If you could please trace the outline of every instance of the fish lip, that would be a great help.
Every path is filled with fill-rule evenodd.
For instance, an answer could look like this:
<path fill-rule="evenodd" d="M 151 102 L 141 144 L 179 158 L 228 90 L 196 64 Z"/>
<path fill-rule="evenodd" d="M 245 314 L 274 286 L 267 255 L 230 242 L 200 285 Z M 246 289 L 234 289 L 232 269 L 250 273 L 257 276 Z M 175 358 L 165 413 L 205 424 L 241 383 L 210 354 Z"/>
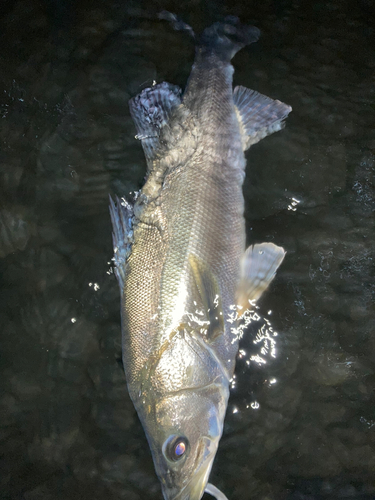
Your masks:
<path fill-rule="evenodd" d="M 209 454 L 199 468 L 191 478 L 187 484 L 177 494 L 172 497 L 168 495 L 168 488 L 164 486 L 163 489 L 163 495 L 166 500 L 199 500 L 202 498 L 211 470 L 216 452 L 216 450 Z"/>

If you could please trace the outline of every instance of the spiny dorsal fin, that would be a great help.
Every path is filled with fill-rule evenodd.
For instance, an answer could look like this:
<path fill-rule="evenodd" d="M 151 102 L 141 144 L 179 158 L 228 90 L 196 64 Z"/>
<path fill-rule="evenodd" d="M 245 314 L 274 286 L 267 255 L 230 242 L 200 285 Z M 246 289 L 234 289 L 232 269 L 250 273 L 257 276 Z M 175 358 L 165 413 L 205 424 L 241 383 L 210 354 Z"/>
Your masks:
<path fill-rule="evenodd" d="M 284 258 L 286 253 L 282 247 L 277 246 L 272 243 L 264 243 L 251 246 L 247 249 L 243 257 L 241 269 L 241 278 L 237 295 L 237 304 L 241 306 L 245 309 L 249 307 L 249 301 L 257 301 L 268 287 L 275 276 L 277 270 Z"/>
<path fill-rule="evenodd" d="M 277 131 L 281 130 L 284 126 L 283 122 L 293 108 L 277 100 L 274 100 L 255 91 L 238 85 L 234 90 L 233 97 L 236 110 L 240 125 L 242 137 L 243 151 L 247 150 L 250 146 L 258 142 L 265 137 Z"/>
<path fill-rule="evenodd" d="M 207 265 L 195 255 L 191 254 L 189 257 L 189 262 L 196 287 L 196 302 L 202 306 L 208 325 L 207 331 L 204 337 L 209 341 L 211 341 L 224 332 L 224 323 L 223 314 L 220 291 L 217 281 L 215 277 Z"/>
<path fill-rule="evenodd" d="M 137 137 L 141 140 L 143 148 L 149 168 L 159 147 L 159 139 L 160 131 L 168 122 L 172 113 L 181 103 L 181 89 L 177 86 L 164 82 L 150 87 L 145 89 L 138 95 L 129 101 L 129 106 L 131 115 L 137 130 Z"/>
<path fill-rule="evenodd" d="M 125 278 L 126 261 L 131 252 L 131 246 L 133 242 L 133 206 L 123 198 L 119 199 L 116 195 L 116 205 L 110 195 L 110 205 L 109 207 L 113 231 L 112 235 L 113 239 L 114 256 L 113 259 L 115 266 L 114 271 L 118 281 L 120 289 L 122 295 Z"/>

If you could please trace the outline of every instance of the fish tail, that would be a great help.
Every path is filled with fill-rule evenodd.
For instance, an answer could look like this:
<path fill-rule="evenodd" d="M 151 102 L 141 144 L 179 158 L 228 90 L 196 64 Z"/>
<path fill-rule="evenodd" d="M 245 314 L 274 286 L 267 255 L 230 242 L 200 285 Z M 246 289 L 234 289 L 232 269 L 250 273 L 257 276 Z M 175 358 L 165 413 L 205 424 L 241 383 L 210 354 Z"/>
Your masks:
<path fill-rule="evenodd" d="M 260 30 L 254 26 L 242 25 L 237 17 L 233 16 L 229 16 L 224 19 L 224 21 L 215 23 L 204 31 L 200 39 L 199 46 L 203 49 L 216 54 L 225 62 L 229 62 L 238 51 L 245 46 L 257 41 L 260 35 Z"/>
<path fill-rule="evenodd" d="M 259 39 L 260 34 L 260 30 L 254 26 L 242 25 L 236 16 L 228 16 L 221 22 L 217 22 L 205 29 L 197 41 L 198 47 L 216 53 L 224 62 L 229 62 L 238 51 L 245 46 L 255 42 Z M 169 21 L 175 30 L 184 31 L 188 32 L 191 37 L 196 41 L 197 37 L 193 30 L 189 25 L 185 23 L 176 15 L 167 11 L 163 11 L 157 16 L 161 19 Z"/>
<path fill-rule="evenodd" d="M 163 11 L 158 14 L 158 18 L 161 19 L 168 21 L 171 23 L 173 28 L 178 31 L 185 31 L 195 40 L 196 36 L 191 26 L 190 26 L 184 22 L 176 15 L 170 12 L 166 11 Z"/>

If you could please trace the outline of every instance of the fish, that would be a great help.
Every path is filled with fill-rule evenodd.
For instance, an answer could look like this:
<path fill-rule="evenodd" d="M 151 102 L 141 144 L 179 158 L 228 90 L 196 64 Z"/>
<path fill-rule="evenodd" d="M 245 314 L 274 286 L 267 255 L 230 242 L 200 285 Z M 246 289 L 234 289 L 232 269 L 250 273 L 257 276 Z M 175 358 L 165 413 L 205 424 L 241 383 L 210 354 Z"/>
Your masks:
<path fill-rule="evenodd" d="M 250 301 L 257 301 L 271 282 L 285 255 L 285 249 L 272 243 L 253 244 L 246 249 L 243 185 L 246 163 L 244 152 L 267 135 L 282 129 L 291 107 L 241 86 L 233 87 L 233 68 L 231 60 L 238 50 L 258 40 L 260 32 L 256 27 L 243 25 L 233 16 L 206 28 L 196 40 L 195 60 L 184 92 L 177 86 L 163 81 L 145 89 L 129 101 L 130 112 L 146 158 L 147 170 L 145 184 L 132 200 L 110 197 L 110 213 L 113 227 L 114 269 L 120 289 L 122 329 L 123 363 L 129 393 L 145 432 L 165 500 L 200 500 L 205 491 L 222 500 L 226 496 L 208 481 L 221 436 L 239 344 L 237 328 L 242 316 L 237 312 L 248 310 Z"/>

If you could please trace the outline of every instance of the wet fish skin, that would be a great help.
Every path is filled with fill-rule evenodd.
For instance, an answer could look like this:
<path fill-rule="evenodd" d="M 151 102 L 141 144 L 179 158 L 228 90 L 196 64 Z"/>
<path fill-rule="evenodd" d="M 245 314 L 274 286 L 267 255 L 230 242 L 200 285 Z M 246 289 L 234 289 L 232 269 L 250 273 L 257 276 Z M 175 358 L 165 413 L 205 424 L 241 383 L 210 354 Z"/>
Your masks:
<path fill-rule="evenodd" d="M 237 306 L 246 307 L 250 299 L 258 299 L 272 280 L 285 254 L 283 249 L 272 244 L 260 244 L 245 251 L 244 201 L 242 192 L 245 164 L 244 150 L 268 134 L 280 129 L 291 107 L 241 87 L 233 91 L 231 58 L 242 47 L 257 40 L 259 35 L 257 28 L 240 25 L 236 19 L 230 18 L 205 30 L 197 46 L 195 61 L 183 98 L 179 88 L 164 82 L 143 91 L 130 102 L 130 110 L 143 146 L 148 166 L 147 179 L 133 206 L 124 200 L 111 203 L 116 274 L 120 285 L 123 341 L 123 358 L 129 392 L 147 436 L 165 500 L 200 500 L 205 489 L 221 435 L 229 394 L 229 382 L 233 374 L 239 339 L 235 332 Z"/>

